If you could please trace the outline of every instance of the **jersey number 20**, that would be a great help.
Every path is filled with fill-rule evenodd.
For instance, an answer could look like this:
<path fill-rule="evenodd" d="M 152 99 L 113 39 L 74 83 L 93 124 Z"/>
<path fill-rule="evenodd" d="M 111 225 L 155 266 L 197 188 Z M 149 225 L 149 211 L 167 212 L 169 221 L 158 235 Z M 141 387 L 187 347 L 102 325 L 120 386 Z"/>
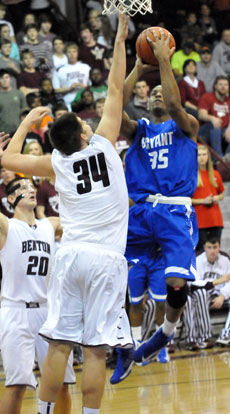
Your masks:
<path fill-rule="evenodd" d="M 78 180 L 83 182 L 76 185 L 77 193 L 82 194 L 89 193 L 92 189 L 91 177 L 94 182 L 102 181 L 104 187 L 110 186 L 110 183 L 106 163 L 104 153 L 100 153 L 96 155 L 98 156 L 93 156 L 89 157 L 89 162 L 85 159 L 80 160 L 74 163 L 73 166 L 74 173 L 78 174 Z"/>

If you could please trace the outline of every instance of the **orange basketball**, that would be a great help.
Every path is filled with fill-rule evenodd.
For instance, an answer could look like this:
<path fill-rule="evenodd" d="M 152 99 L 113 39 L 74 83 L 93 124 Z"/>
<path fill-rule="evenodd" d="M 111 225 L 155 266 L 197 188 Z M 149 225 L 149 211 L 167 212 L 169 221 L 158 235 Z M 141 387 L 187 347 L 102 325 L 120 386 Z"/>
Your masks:
<path fill-rule="evenodd" d="M 166 38 L 168 35 L 168 33 L 170 33 L 170 37 L 169 44 L 170 49 L 176 46 L 174 37 L 172 35 L 167 29 L 159 27 L 150 27 L 141 32 L 138 37 L 136 41 L 136 50 L 137 54 L 143 63 L 149 64 L 152 65 L 158 65 L 159 63 L 150 44 L 148 43 L 147 36 L 152 40 L 154 41 L 155 39 L 154 35 L 152 31 L 153 29 L 156 31 L 160 39 L 160 29 L 164 31 Z"/>

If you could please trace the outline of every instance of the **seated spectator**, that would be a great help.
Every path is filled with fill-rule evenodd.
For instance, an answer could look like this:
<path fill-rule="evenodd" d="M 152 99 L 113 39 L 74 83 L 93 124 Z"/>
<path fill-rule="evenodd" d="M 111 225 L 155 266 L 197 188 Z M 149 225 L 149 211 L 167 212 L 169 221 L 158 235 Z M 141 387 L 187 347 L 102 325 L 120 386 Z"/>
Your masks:
<path fill-rule="evenodd" d="M 38 219 L 41 219 L 46 217 L 55 216 L 59 216 L 59 197 L 57 191 L 55 190 L 54 183 L 55 182 L 54 178 L 48 178 L 44 180 L 42 184 L 38 189 L 36 196 L 37 196 L 37 201 L 36 214 Z"/>
<path fill-rule="evenodd" d="M 40 156 L 43 155 L 42 147 L 41 147 L 37 141 L 32 141 L 25 145 L 23 152 L 23 154 L 28 154 L 36 156 Z M 28 178 L 30 178 L 34 186 L 38 189 L 42 184 L 44 180 L 44 177 L 32 176 L 28 176 Z"/>
<path fill-rule="evenodd" d="M 105 68 L 104 61 L 105 57 L 106 47 L 96 42 L 94 38 L 93 32 L 90 28 L 90 27 L 85 24 L 83 24 L 80 28 L 80 33 L 81 43 L 79 49 L 79 55 L 78 59 L 84 63 L 88 64 L 91 68 L 96 68 L 100 69 L 103 74 Z"/>
<path fill-rule="evenodd" d="M 16 43 L 12 41 L 10 34 L 10 30 L 7 24 L 5 24 L 0 26 L 0 32 L 1 44 L 3 40 L 7 40 L 11 42 L 11 47 L 10 58 L 15 59 L 18 61 L 20 61 L 20 56 L 18 47 Z"/>
<path fill-rule="evenodd" d="M 149 87 L 146 81 L 144 80 L 138 80 L 135 84 L 133 91 L 134 96 L 133 98 L 128 104 L 125 108 L 125 110 L 131 119 L 136 120 L 140 119 L 144 117 L 149 117 L 149 111 L 148 109 L 149 99 L 148 95 L 149 91 Z"/>
<path fill-rule="evenodd" d="M 7 12 L 7 6 L 5 4 L 1 3 L 0 4 L 0 25 L 5 25 L 5 24 L 9 27 L 10 33 L 10 40 L 13 42 L 15 42 L 15 35 L 13 26 L 10 21 L 5 20 L 6 10 Z"/>
<path fill-rule="evenodd" d="M 198 104 L 200 99 L 202 95 L 206 92 L 205 87 L 203 82 L 197 79 L 196 72 L 196 63 L 193 59 L 189 59 L 184 62 L 183 68 L 183 74 L 184 76 L 182 80 L 180 80 L 178 85 L 180 92 L 181 98 L 181 102 L 185 109 L 187 113 L 191 114 L 197 118 L 198 116 Z"/>
<path fill-rule="evenodd" d="M 213 169 L 213 166 L 210 153 L 207 147 L 203 145 L 198 145 L 198 181 L 196 190 L 192 197 L 192 203 L 196 213 L 199 231 L 199 241 L 197 245 L 197 251 L 200 251 L 208 237 L 215 236 L 220 242 L 223 225 L 223 218 L 218 202 L 224 199 L 224 191 L 225 189 L 220 175 L 218 171 Z"/>
<path fill-rule="evenodd" d="M 2 39 L 0 51 L 1 49 L 0 64 L 0 69 L 7 69 L 11 77 L 11 82 L 12 88 L 16 89 L 17 87 L 17 78 L 21 71 L 19 62 L 15 59 L 11 58 L 10 56 L 12 45 L 11 41 L 9 40 L 3 40 Z"/>
<path fill-rule="evenodd" d="M 79 49 L 76 43 L 70 42 L 66 48 L 66 54 L 68 59 L 68 63 L 59 69 L 59 71 L 54 73 L 53 82 L 53 86 L 56 93 L 62 94 L 65 103 L 71 112 L 71 103 L 74 99 L 77 92 L 80 88 L 84 88 L 88 86 L 89 78 L 90 66 L 78 61 L 78 53 Z"/>
<path fill-rule="evenodd" d="M 9 72 L 5 69 L 0 69 L 0 123 L 2 131 L 11 135 L 13 135 L 19 125 L 20 121 L 20 114 L 22 110 L 26 107 L 26 103 L 25 98 L 22 92 L 16 89 L 13 89 L 11 83 L 11 78 Z"/>
<path fill-rule="evenodd" d="M 113 31 L 112 31 L 108 17 L 101 14 L 100 10 L 91 9 L 89 13 L 89 23 L 92 30 L 93 31 L 96 42 L 108 48 L 112 48 L 113 38 Z"/>
<path fill-rule="evenodd" d="M 25 28 L 27 38 L 27 42 L 26 42 L 20 46 L 20 53 L 25 49 L 29 49 L 34 54 L 35 62 L 35 67 L 39 72 L 44 72 L 51 77 L 53 67 L 52 50 L 49 45 L 45 42 L 39 42 L 38 37 L 38 29 L 36 24 L 30 24 Z"/>
<path fill-rule="evenodd" d="M 53 45 L 53 60 L 54 70 L 57 71 L 68 63 L 68 60 L 66 54 L 64 53 L 65 45 L 63 39 L 59 36 L 55 36 L 52 43 Z"/>
<path fill-rule="evenodd" d="M 35 67 L 35 60 L 33 52 L 28 49 L 24 49 L 21 54 L 21 61 L 23 69 L 19 76 L 18 77 L 18 88 L 26 95 L 29 93 L 38 93 L 40 88 L 41 81 L 45 76 L 45 74 L 36 70 Z"/>
<path fill-rule="evenodd" d="M 58 119 L 63 115 L 68 112 L 68 110 L 67 106 L 63 103 L 59 104 L 53 108 L 53 113 L 54 121 Z M 53 147 L 49 139 L 49 127 L 52 125 L 48 123 L 48 128 L 45 132 L 44 137 L 44 142 L 43 146 L 44 150 L 43 149 L 44 153 L 52 153 L 53 149 Z"/>
<path fill-rule="evenodd" d="M 25 30 L 26 26 L 30 24 L 37 24 L 37 21 L 35 15 L 32 13 L 28 13 L 24 16 L 23 23 L 21 29 L 17 32 L 16 37 L 16 41 L 18 46 L 20 46 L 25 43 L 28 41 Z"/>
<path fill-rule="evenodd" d="M 217 38 L 218 32 L 217 32 L 215 20 L 210 16 L 211 12 L 210 8 L 207 4 L 203 4 L 202 3 L 200 13 L 201 11 L 201 16 L 199 20 L 199 24 L 201 29 L 201 32 L 204 42 L 210 45 L 211 46 Z"/>
<path fill-rule="evenodd" d="M 33 132 L 34 132 L 40 136 L 43 144 L 44 144 L 45 140 L 44 135 L 48 128 L 48 124 L 53 122 L 53 118 L 49 115 L 45 115 L 39 123 L 35 124 L 32 125 L 30 130 Z M 32 109 L 36 107 L 41 106 L 41 102 L 39 96 L 33 93 L 29 93 L 31 94 L 27 94 L 26 98 L 27 104 L 30 109 Z"/>
<path fill-rule="evenodd" d="M 0 175 L 1 179 L 0 186 L 0 212 L 9 218 L 12 218 L 14 214 L 14 210 L 12 206 L 8 203 L 7 196 L 6 197 L 5 191 L 7 184 L 16 177 L 15 173 L 6 169 L 2 167 L 0 167 Z"/>
<path fill-rule="evenodd" d="M 38 40 L 39 42 L 43 42 L 46 41 L 46 44 L 49 44 L 49 46 L 52 50 L 52 42 L 56 35 L 55 34 L 51 32 L 52 24 L 52 19 L 50 15 L 46 14 L 41 14 L 38 19 L 39 27 Z"/>
<path fill-rule="evenodd" d="M 64 101 L 61 94 L 59 94 L 55 93 L 52 83 L 52 82 L 49 78 L 45 78 L 41 80 L 40 88 L 40 92 L 39 95 L 42 106 L 47 106 L 51 108 L 52 112 L 53 112 L 53 108 L 57 106 L 59 104 L 64 103 Z"/>
<path fill-rule="evenodd" d="M 43 153 L 44 151 L 44 145 L 42 142 L 40 135 L 32 131 L 29 131 L 25 138 L 23 143 L 22 150 L 21 152 L 23 153 L 25 146 L 31 142 L 31 141 L 36 142 L 42 147 Z M 30 111 L 30 108 L 26 108 L 22 110 L 20 116 L 20 121 L 22 122 Z"/>
<path fill-rule="evenodd" d="M 221 40 L 222 41 L 218 42 L 214 49 L 212 54 L 213 60 L 217 62 L 229 77 L 230 75 L 230 29 L 228 28 L 229 29 L 225 29 L 222 31 Z"/>
<path fill-rule="evenodd" d="M 77 113 L 78 116 L 83 120 L 87 120 L 87 122 L 91 127 L 93 120 L 97 115 L 96 111 L 95 110 L 95 104 L 93 96 L 93 93 L 87 88 L 82 94 L 81 99 L 79 102 L 75 103 L 72 104 L 72 111 Z"/>
<path fill-rule="evenodd" d="M 187 15 L 186 20 L 186 24 L 182 26 L 181 31 L 181 39 L 190 38 L 188 39 L 193 39 L 194 42 L 198 37 L 202 36 L 201 35 L 201 30 L 198 24 L 197 23 L 197 17 L 195 12 L 189 12 Z"/>
<path fill-rule="evenodd" d="M 103 76 L 101 70 L 96 68 L 91 68 L 89 78 L 91 82 L 91 86 L 89 88 L 93 95 L 95 103 L 98 99 L 102 98 L 104 98 L 107 96 L 107 92 L 108 88 L 107 87 L 104 83 L 103 80 Z M 86 88 L 81 88 L 76 95 L 73 101 L 73 102 L 77 102 L 80 101 L 81 97 L 82 94 L 85 89 Z"/>
<path fill-rule="evenodd" d="M 196 63 L 197 74 L 197 78 L 203 82 L 205 86 L 206 92 L 212 92 L 214 83 L 217 76 L 226 76 L 226 74 L 219 64 L 219 63 L 213 60 L 212 57 L 211 49 L 207 46 L 203 46 L 200 51 L 200 56 L 201 60 L 200 61 Z"/>
<path fill-rule="evenodd" d="M 216 151 L 218 155 L 223 156 L 223 146 L 224 148 L 224 152 L 230 152 L 230 121 L 229 117 L 230 113 L 229 82 L 227 77 L 222 76 L 218 76 L 215 81 L 213 91 L 214 92 L 206 93 L 201 97 L 198 107 L 199 108 L 198 113 L 199 120 L 203 123 L 199 130 L 199 135 Z"/>
<path fill-rule="evenodd" d="M 196 281 L 191 284 L 191 292 L 188 296 L 183 314 L 183 318 L 186 330 L 186 340 L 188 344 L 188 349 L 195 351 L 198 349 L 205 349 L 213 347 L 213 344 L 210 340 L 212 336 L 209 309 L 220 309 L 223 305 L 230 297 L 230 282 L 215 285 L 215 281 L 230 273 L 230 259 L 220 252 L 220 243 L 218 238 L 213 237 L 208 239 L 204 245 L 204 252 L 197 257 L 196 262 L 197 270 Z"/>
<path fill-rule="evenodd" d="M 171 63 L 171 64 L 175 77 L 179 79 L 182 78 L 183 72 L 183 66 L 185 61 L 189 59 L 192 59 L 197 62 L 201 59 L 198 53 L 194 51 L 194 44 L 193 40 L 188 39 L 184 39 L 181 46 L 181 49 L 175 52 L 172 58 Z"/>

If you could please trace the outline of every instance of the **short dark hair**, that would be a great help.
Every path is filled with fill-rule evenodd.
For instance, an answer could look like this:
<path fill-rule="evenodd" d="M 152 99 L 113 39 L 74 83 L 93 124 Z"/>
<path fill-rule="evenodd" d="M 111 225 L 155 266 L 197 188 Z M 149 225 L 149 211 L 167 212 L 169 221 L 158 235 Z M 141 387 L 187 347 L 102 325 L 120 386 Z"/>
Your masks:
<path fill-rule="evenodd" d="M 25 33 L 29 32 L 27 31 L 31 29 L 36 29 L 38 32 L 38 28 L 37 24 L 33 23 L 26 25 L 25 29 Z"/>
<path fill-rule="evenodd" d="M 25 55 L 29 54 L 34 57 L 34 54 L 30 49 L 26 48 L 28 49 L 23 49 L 20 54 L 21 61 L 23 59 Z"/>
<path fill-rule="evenodd" d="M 217 243 L 220 244 L 220 238 L 217 236 L 211 235 L 209 236 L 208 236 L 204 243 L 204 246 L 206 243 L 215 244 Z"/>
<path fill-rule="evenodd" d="M 41 13 L 43 14 L 39 15 L 38 19 L 39 25 L 40 25 L 45 22 L 49 22 L 52 23 L 52 19 L 50 15 L 45 13 Z"/>
<path fill-rule="evenodd" d="M 49 138 L 52 146 L 62 153 L 66 155 L 70 155 L 75 152 L 80 151 L 82 146 L 81 141 L 80 135 L 83 131 L 81 123 L 77 120 L 76 114 L 70 112 L 65 114 L 54 122 L 51 127 L 49 133 Z"/>
<path fill-rule="evenodd" d="M 65 103 L 58 103 L 60 104 L 56 104 L 53 108 L 53 113 L 55 117 L 56 112 L 61 110 L 65 110 L 68 111 L 68 109 Z"/>
<path fill-rule="evenodd" d="M 6 44 L 11 44 L 12 46 L 12 44 L 11 40 L 7 39 L 2 39 L 1 42 L 1 47 Z"/>
<path fill-rule="evenodd" d="M 32 103 L 33 104 L 35 100 L 38 96 L 37 94 L 32 92 L 33 93 L 30 93 L 26 95 L 26 99 L 27 105 L 31 108 Z"/>
<path fill-rule="evenodd" d="M 10 77 L 10 74 L 8 70 L 6 69 L 0 69 L 0 78 L 4 76 L 6 74 L 8 74 Z"/>
<path fill-rule="evenodd" d="M 62 37 L 57 35 L 57 36 L 54 37 L 52 41 L 52 43 L 53 45 L 56 40 L 61 40 L 64 44 L 64 41 Z"/>
<path fill-rule="evenodd" d="M 228 77 L 223 75 L 218 75 L 220 76 L 217 76 L 214 82 L 213 87 L 213 89 L 214 91 L 215 87 L 217 84 L 219 80 L 227 80 L 229 83 L 229 81 Z"/>
<path fill-rule="evenodd" d="M 183 65 L 183 76 L 186 76 L 185 68 L 186 70 L 186 68 L 191 62 L 194 63 L 194 64 L 196 68 L 196 64 L 195 60 L 191 59 L 187 59 L 187 61 L 186 59 Z M 196 72 L 195 75 L 196 77 Z"/>

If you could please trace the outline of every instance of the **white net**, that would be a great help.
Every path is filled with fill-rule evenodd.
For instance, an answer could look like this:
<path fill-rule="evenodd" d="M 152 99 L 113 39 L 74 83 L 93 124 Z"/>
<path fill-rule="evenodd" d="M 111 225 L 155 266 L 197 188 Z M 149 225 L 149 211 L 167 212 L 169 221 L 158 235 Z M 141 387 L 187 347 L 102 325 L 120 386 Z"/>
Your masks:
<path fill-rule="evenodd" d="M 127 14 L 131 16 L 133 16 L 137 13 L 139 13 L 143 15 L 147 13 L 148 12 L 152 13 L 153 12 L 152 7 L 152 0 L 104 0 L 104 9 L 102 13 L 105 14 L 114 14 L 118 12 L 118 11 Z"/>

